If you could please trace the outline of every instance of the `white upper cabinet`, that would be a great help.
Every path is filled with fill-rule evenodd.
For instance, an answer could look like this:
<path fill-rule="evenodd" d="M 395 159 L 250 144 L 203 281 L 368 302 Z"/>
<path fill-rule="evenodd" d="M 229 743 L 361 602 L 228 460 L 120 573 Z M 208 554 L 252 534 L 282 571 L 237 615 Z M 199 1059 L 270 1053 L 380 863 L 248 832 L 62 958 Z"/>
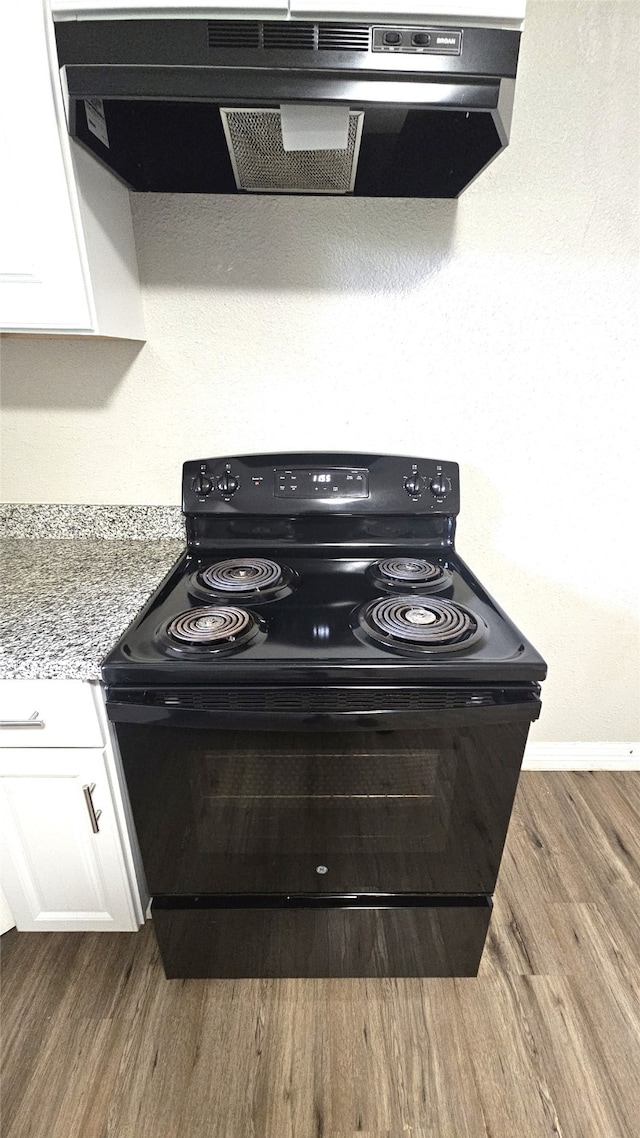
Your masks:
<path fill-rule="evenodd" d="M 3 162 L 0 183 L 0 331 L 78 334 L 144 339 L 144 333 L 128 191 L 68 138 L 54 40 L 53 27 L 46 0 L 22 0 L 0 5 L 0 154 Z"/>
<path fill-rule="evenodd" d="M 219 0 L 215 3 L 196 0 L 142 0 L 126 3 L 120 0 L 52 0 L 52 8 L 57 19 L 74 18 L 99 18 L 161 16 L 169 18 L 194 16 L 203 18 L 216 16 L 247 19 L 271 17 L 313 18 L 354 19 L 365 21 L 416 21 L 433 23 L 444 22 L 489 23 L 500 27 L 520 29 L 524 20 L 526 0 L 418 0 L 246 0 Z"/>
<path fill-rule="evenodd" d="M 432 0 L 340 0 L 290 0 L 289 8 L 292 17 L 315 19 L 325 17 L 333 19 L 358 19 L 364 22 L 413 22 L 434 24 L 443 23 L 489 24 L 498 27 L 521 29 L 524 19 L 526 0 Z"/>
<path fill-rule="evenodd" d="M 289 9 L 287 0 L 250 0 L 244 5 L 241 0 L 218 0 L 214 3 L 203 0 L 190 0 L 182 3 L 178 0 L 148 0 L 126 3 L 121 0 L 52 0 L 51 7 L 56 19 L 73 18 L 130 18 L 156 16 L 165 18 L 190 17 L 262 18 L 275 15 L 285 18 Z"/>

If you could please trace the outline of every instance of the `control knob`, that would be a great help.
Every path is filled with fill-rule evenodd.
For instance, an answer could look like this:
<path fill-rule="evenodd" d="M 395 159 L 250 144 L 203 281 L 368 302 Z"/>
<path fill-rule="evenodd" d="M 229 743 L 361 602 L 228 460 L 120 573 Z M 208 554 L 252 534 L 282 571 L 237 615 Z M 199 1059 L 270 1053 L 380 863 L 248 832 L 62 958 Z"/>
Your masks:
<path fill-rule="evenodd" d="M 194 493 L 200 497 L 204 497 L 210 493 L 212 489 L 212 484 L 210 480 L 203 471 L 193 479 L 192 486 Z"/>
<path fill-rule="evenodd" d="M 437 498 L 445 496 L 450 488 L 450 484 L 449 479 L 439 472 L 429 481 L 429 488 L 432 494 Z"/>
<path fill-rule="evenodd" d="M 407 493 L 412 496 L 417 496 L 422 492 L 423 486 L 423 481 L 421 477 L 416 471 L 404 479 L 404 488 Z"/>
<path fill-rule="evenodd" d="M 239 482 L 238 478 L 226 470 L 225 472 L 217 478 L 217 488 L 223 495 L 230 495 L 236 492 L 239 487 Z"/>

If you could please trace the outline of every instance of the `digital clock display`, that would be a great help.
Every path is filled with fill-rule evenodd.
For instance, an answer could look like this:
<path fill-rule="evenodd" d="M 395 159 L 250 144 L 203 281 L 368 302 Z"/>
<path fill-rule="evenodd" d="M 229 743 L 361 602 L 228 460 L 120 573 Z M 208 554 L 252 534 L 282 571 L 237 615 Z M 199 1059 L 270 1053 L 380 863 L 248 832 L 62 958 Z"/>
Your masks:
<path fill-rule="evenodd" d="M 364 468 L 303 469 L 299 468 L 281 469 L 274 470 L 274 494 L 278 497 L 296 498 L 308 501 L 321 499 L 338 501 L 342 499 L 369 497 L 369 471 Z"/>

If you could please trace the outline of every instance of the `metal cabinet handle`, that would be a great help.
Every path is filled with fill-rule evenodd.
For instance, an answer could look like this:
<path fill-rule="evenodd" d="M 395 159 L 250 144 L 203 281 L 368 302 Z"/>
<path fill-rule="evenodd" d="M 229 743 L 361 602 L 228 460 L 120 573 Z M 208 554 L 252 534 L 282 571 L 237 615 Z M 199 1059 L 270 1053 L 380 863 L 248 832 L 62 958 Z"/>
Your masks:
<path fill-rule="evenodd" d="M 0 720 L 0 728 L 36 728 L 40 729 L 45 727 L 45 721 L 39 717 L 39 711 L 34 711 L 30 717 L 26 719 L 6 720 Z"/>
<path fill-rule="evenodd" d="M 93 833 L 99 833 L 99 828 L 98 821 L 103 811 L 95 809 L 92 797 L 96 783 L 83 785 L 83 792 L 92 827 Z"/>

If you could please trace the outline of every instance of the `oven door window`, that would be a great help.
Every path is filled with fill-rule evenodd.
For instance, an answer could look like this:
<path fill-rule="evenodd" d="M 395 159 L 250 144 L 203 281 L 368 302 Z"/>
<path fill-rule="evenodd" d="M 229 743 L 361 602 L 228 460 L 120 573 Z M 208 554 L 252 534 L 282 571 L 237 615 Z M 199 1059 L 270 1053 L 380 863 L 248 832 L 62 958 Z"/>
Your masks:
<path fill-rule="evenodd" d="M 153 894 L 244 893 L 483 892 L 493 889 L 518 770 L 506 771 L 500 757 L 505 751 L 500 724 L 475 730 L 449 730 L 323 733 L 227 731 L 118 725 L 118 735 L 149 887 Z"/>

